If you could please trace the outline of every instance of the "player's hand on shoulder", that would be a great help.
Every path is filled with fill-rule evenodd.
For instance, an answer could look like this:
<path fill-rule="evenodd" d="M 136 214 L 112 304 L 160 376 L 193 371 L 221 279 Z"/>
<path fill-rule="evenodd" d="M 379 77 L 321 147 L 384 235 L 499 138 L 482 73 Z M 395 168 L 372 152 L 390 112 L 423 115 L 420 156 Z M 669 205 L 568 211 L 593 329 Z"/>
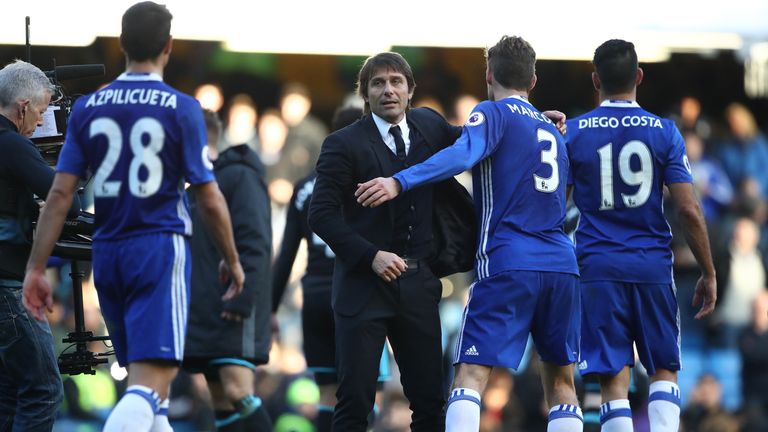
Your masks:
<path fill-rule="evenodd" d="M 355 194 L 358 203 L 365 207 L 376 207 L 398 196 L 402 188 L 398 181 L 391 177 L 384 178 L 379 177 L 357 185 Z"/>
<path fill-rule="evenodd" d="M 542 114 L 553 122 L 558 131 L 563 135 L 565 135 L 567 131 L 566 116 L 565 114 L 559 111 L 555 110 L 549 110 L 542 113 Z"/>
<path fill-rule="evenodd" d="M 695 316 L 695 319 L 699 319 L 708 315 L 714 311 L 717 299 L 717 287 L 716 278 L 713 274 L 712 276 L 702 276 L 697 283 L 692 301 L 692 307 L 701 304 L 701 307 Z"/>
<path fill-rule="evenodd" d="M 29 314 L 39 321 L 46 321 L 46 310 L 51 313 L 53 303 L 52 292 L 52 288 L 42 272 L 32 271 L 28 271 L 25 277 L 23 285 L 22 302 Z"/>
<path fill-rule="evenodd" d="M 239 261 L 235 261 L 232 265 L 227 264 L 225 260 L 222 260 L 219 265 L 219 271 L 220 281 L 223 283 L 229 281 L 230 283 L 228 289 L 222 297 L 222 301 L 228 301 L 240 294 L 243 290 L 245 275 L 242 266 Z"/>
<path fill-rule="evenodd" d="M 399 256 L 390 252 L 379 250 L 374 258 L 371 266 L 373 270 L 379 277 L 388 282 L 395 281 L 407 268 L 405 261 Z"/>

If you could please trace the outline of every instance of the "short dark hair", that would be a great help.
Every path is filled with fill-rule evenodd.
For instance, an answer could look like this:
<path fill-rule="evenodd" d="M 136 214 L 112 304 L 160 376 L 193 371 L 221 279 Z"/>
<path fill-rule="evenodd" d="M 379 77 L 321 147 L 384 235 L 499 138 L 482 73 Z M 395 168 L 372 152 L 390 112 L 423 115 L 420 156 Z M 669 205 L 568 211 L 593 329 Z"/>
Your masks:
<path fill-rule="evenodd" d="M 496 82 L 505 88 L 528 91 L 535 73 L 536 53 L 530 44 L 522 38 L 517 36 L 508 36 L 504 35 L 497 44 L 486 50 L 486 58 L 488 66 L 491 71 Z"/>
<path fill-rule="evenodd" d="M 131 6 L 124 14 L 122 18 L 122 32 L 120 36 L 121 45 L 129 60 L 138 61 L 144 61 L 156 58 L 162 51 L 170 36 L 170 31 L 172 16 L 165 6 L 149 1 L 144 1 Z"/>
<path fill-rule="evenodd" d="M 638 60 L 634 45 L 630 42 L 618 39 L 613 39 L 605 42 L 598 47 L 595 51 L 593 60 L 593 64 L 600 81 L 603 91 L 608 94 L 614 94 L 628 92 L 634 88 L 638 66 Z"/>
<path fill-rule="evenodd" d="M 363 113 L 362 109 L 356 106 L 346 106 L 337 108 L 333 115 L 332 124 L 332 130 L 335 131 L 343 128 L 353 123 L 362 117 Z"/>
<path fill-rule="evenodd" d="M 358 79 L 356 85 L 356 92 L 365 100 L 364 109 L 364 113 L 370 112 L 370 107 L 367 100 L 368 90 L 368 85 L 370 80 L 377 71 L 381 69 L 388 69 L 402 74 L 405 76 L 409 91 L 413 91 L 416 85 L 412 70 L 409 64 L 401 54 L 393 52 L 384 52 L 370 57 L 366 59 L 358 74 Z"/>

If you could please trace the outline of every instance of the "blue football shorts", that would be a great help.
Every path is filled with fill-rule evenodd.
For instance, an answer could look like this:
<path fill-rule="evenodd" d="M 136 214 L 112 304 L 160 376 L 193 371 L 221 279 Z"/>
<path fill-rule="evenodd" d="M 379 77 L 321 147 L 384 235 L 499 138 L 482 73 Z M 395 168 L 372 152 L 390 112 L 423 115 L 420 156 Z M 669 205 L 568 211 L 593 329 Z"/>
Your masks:
<path fill-rule="evenodd" d="M 617 374 L 626 366 L 633 366 L 636 362 L 632 343 L 636 346 L 639 358 L 649 375 L 654 375 L 659 368 L 676 371 L 681 369 L 680 341 L 680 323 L 675 284 L 628 283 L 611 281 L 581 282 L 582 316 L 581 360 L 578 368 L 582 374 L 597 373 L 613 376 Z"/>
<path fill-rule="evenodd" d="M 93 241 L 93 262 L 94 280 L 101 308 L 118 361 L 121 366 L 140 360 L 162 360 L 181 361 L 183 356 L 190 294 L 189 287 L 191 264 L 189 245 L 184 236 L 172 233 L 151 233 L 118 240 L 107 240 Z"/>
<path fill-rule="evenodd" d="M 470 297 L 464 312 L 463 322 L 457 339 L 454 363 L 468 363 L 517 369 L 525 351 L 527 341 L 530 333 L 543 361 L 563 366 L 577 362 L 579 353 L 580 321 L 581 308 L 576 275 L 563 273 L 534 271 L 505 271 L 475 282 L 470 289 Z"/>

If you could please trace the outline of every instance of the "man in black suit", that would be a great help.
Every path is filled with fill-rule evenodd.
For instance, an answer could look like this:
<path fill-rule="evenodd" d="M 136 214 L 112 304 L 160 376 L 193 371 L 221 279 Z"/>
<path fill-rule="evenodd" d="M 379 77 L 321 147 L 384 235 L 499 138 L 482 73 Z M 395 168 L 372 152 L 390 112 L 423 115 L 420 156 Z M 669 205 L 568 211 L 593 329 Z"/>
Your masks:
<path fill-rule="evenodd" d="M 317 165 L 317 177 L 309 214 L 310 226 L 336 253 L 332 292 L 337 345 L 338 397 L 333 424 L 335 431 L 365 431 L 369 412 L 373 409 L 379 361 L 385 340 L 388 336 L 401 372 L 403 387 L 413 413 L 411 429 L 415 431 L 443 431 L 442 409 L 445 401 L 442 382 L 441 357 L 441 334 L 438 306 L 441 295 L 441 284 L 424 260 L 430 256 L 432 244 L 433 186 L 426 186 L 412 190 L 380 208 L 365 208 L 356 203 L 354 193 L 358 184 L 379 176 L 388 176 L 428 158 L 432 153 L 453 143 L 462 130 L 450 125 L 435 111 L 425 108 L 409 109 L 415 83 L 410 66 L 400 54 L 388 52 L 369 57 L 359 72 L 357 91 L 365 102 L 365 115 L 361 120 L 328 136 L 324 141 Z"/>

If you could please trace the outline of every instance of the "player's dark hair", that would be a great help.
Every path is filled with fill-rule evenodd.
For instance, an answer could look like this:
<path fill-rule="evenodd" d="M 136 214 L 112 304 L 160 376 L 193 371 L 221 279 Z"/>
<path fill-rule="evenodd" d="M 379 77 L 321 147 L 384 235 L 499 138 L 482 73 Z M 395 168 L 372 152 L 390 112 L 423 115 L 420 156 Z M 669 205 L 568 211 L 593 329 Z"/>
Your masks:
<path fill-rule="evenodd" d="M 593 63 L 596 72 L 600 80 L 603 92 L 607 94 L 612 94 L 625 93 L 630 91 L 634 88 L 638 66 L 638 60 L 634 45 L 630 42 L 618 39 L 613 39 L 605 42 L 596 49 L 594 54 Z"/>
<path fill-rule="evenodd" d="M 505 34 L 497 44 L 486 50 L 486 60 L 489 68 L 493 74 L 495 81 L 505 88 L 528 91 L 535 73 L 536 53 L 530 44 L 519 36 L 506 36 Z"/>
<path fill-rule="evenodd" d="M 353 106 L 348 106 L 346 107 L 341 107 L 337 108 L 333 116 L 332 123 L 332 132 L 343 128 L 353 123 L 362 117 L 363 111 L 361 108 Z"/>
<path fill-rule="evenodd" d="M 144 61 L 156 58 L 162 51 L 170 36 L 170 31 L 172 16 L 165 6 L 149 1 L 144 1 L 131 6 L 124 14 L 122 18 L 122 32 L 120 36 L 121 45 L 129 60 L 136 61 Z"/>
<path fill-rule="evenodd" d="M 409 91 L 413 91 L 416 85 L 412 70 L 409 64 L 401 54 L 393 52 L 384 52 L 368 58 L 365 61 L 359 72 L 356 87 L 357 93 L 366 101 L 364 105 L 364 113 L 370 112 L 370 107 L 367 101 L 368 91 L 368 87 L 370 80 L 376 72 L 383 69 L 392 71 L 403 74 L 405 76 Z"/>

